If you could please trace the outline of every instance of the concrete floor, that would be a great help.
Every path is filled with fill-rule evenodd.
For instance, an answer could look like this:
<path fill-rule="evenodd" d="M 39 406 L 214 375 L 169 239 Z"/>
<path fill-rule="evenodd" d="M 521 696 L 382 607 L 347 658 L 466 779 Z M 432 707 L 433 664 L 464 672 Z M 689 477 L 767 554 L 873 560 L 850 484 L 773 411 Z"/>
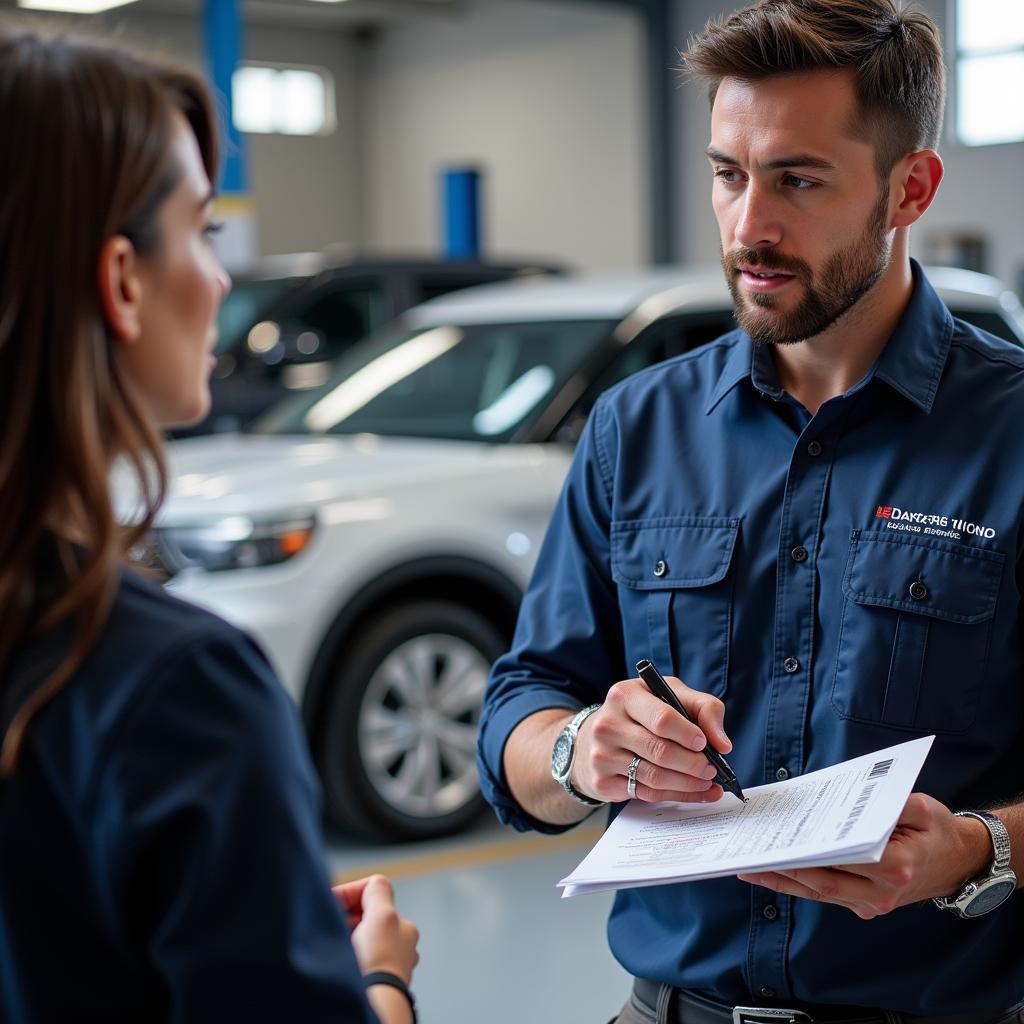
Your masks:
<path fill-rule="evenodd" d="M 422 1024 L 519 1024 L 526 1020 L 534 1024 L 603 1024 L 616 1015 L 628 995 L 631 980 L 606 949 L 605 924 L 612 897 L 603 893 L 562 901 L 556 883 L 576 866 L 600 835 L 600 822 L 588 823 L 565 835 L 554 837 L 514 833 L 488 817 L 465 835 L 437 842 L 402 846 L 376 846 L 338 834 L 329 834 L 329 862 L 336 882 L 380 870 L 393 878 L 399 910 L 419 926 L 421 962 L 412 981 Z"/>

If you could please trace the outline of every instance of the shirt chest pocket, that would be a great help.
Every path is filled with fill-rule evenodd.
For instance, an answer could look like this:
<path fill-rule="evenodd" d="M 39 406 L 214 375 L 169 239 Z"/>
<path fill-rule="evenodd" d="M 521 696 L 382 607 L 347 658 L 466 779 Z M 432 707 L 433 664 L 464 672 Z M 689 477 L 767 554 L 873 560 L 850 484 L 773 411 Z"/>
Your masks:
<path fill-rule="evenodd" d="M 841 717 L 917 732 L 953 733 L 967 730 L 975 719 L 979 695 L 986 671 L 990 635 L 1005 556 L 1002 552 L 970 548 L 940 540 L 875 535 L 854 531 L 843 584 L 844 600 L 832 694 L 832 706 Z"/>
<path fill-rule="evenodd" d="M 643 520 L 616 521 L 611 528 L 612 574 L 618 588 L 629 669 L 641 658 L 650 658 L 664 674 L 677 675 L 690 686 L 723 697 L 727 687 L 733 594 L 733 575 L 730 571 L 740 522 L 737 517 L 683 516 Z"/>

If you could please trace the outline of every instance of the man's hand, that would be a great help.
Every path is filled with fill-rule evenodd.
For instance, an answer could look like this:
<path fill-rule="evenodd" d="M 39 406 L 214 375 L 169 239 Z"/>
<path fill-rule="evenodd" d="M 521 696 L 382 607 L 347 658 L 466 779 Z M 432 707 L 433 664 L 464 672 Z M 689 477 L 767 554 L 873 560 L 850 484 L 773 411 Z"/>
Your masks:
<path fill-rule="evenodd" d="M 740 879 L 789 895 L 831 903 L 848 908 L 865 921 L 908 904 L 954 893 L 965 880 L 981 874 L 993 859 L 991 839 L 985 826 L 974 818 L 956 818 L 948 808 L 924 793 L 910 795 L 880 862 L 876 864 L 852 865 L 739 875 Z"/>
<path fill-rule="evenodd" d="M 733 746 L 723 730 L 724 706 L 718 698 L 689 688 L 675 676 L 666 679 L 699 728 L 652 694 L 640 679 L 621 680 L 611 687 L 601 709 L 589 716 L 579 731 L 571 778 L 572 786 L 583 794 L 605 801 L 625 801 L 628 766 L 635 755 L 641 758 L 636 777 L 636 798 L 650 802 L 666 800 L 714 802 L 722 797 L 723 789 L 710 781 L 717 772 L 701 752 L 708 741 L 719 752 L 728 753 Z"/>

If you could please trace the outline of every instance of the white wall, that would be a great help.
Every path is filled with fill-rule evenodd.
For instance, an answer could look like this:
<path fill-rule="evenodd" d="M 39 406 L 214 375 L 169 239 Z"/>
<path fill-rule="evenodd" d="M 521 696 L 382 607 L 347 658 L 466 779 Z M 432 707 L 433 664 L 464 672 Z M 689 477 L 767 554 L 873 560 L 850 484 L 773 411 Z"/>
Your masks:
<path fill-rule="evenodd" d="M 376 248 L 441 250 L 442 224 L 438 177 L 445 165 L 467 163 L 480 166 L 486 175 L 483 211 L 486 252 L 490 257 L 545 256 L 585 267 L 629 266 L 645 263 L 649 252 L 647 198 L 648 150 L 642 24 L 637 14 L 607 5 L 537 2 L 533 0 L 479 0 L 465 5 L 465 18 L 412 20 L 385 32 L 367 54 L 364 69 L 363 183 L 366 201 L 363 240 Z"/>
<path fill-rule="evenodd" d="M 343 32 L 258 25 L 246 29 L 244 59 L 268 62 L 318 65 L 331 72 L 336 86 L 337 132 L 325 137 L 247 136 L 249 181 L 249 194 L 256 206 L 260 249 L 263 254 L 319 249 L 336 242 L 355 244 L 358 239 L 357 142 L 355 138 L 355 45 L 351 35 Z M 203 55 L 199 21 L 193 14 L 180 16 L 137 12 L 127 7 L 98 20 L 113 32 L 200 69 Z"/>
<path fill-rule="evenodd" d="M 941 230 L 960 229 L 984 235 L 988 241 L 989 271 L 1014 285 L 1024 265 L 1024 143 L 983 147 L 962 147 L 948 133 L 939 147 L 947 172 L 934 205 L 911 233 L 911 252 L 920 259 L 926 256 L 928 234 Z M 676 221 L 676 243 L 680 258 L 705 262 L 718 256 L 718 233 L 710 206 L 710 176 L 703 153 L 708 141 L 709 113 L 703 89 L 693 84 L 680 88 L 674 103 L 678 123 L 679 211 Z M 708 18 L 734 10 L 741 4 L 720 0 L 675 0 L 675 34 L 682 49 L 689 34 L 701 32 Z M 945 29 L 945 0 L 919 0 L 920 5 Z M 1019 103 L 1019 96 L 993 96 L 993 102 Z M 947 110 L 947 128 L 951 127 L 953 111 Z"/>
<path fill-rule="evenodd" d="M 252 61 L 320 66 L 329 72 L 335 83 L 337 128 L 332 135 L 308 137 L 273 135 L 247 135 L 250 193 L 258 212 L 261 251 L 271 253 L 318 250 L 335 243 L 354 245 L 359 239 L 359 207 L 358 156 L 360 145 L 356 129 L 356 48 L 351 34 L 260 26 L 249 28 L 246 35 L 246 56 Z"/>
<path fill-rule="evenodd" d="M 483 219 L 485 255 L 495 258 L 539 257 L 585 267 L 639 265 L 649 258 L 648 140 L 644 25 L 635 11 L 574 0 L 466 0 L 452 17 L 412 16 L 382 30 L 370 44 L 342 31 L 249 25 L 244 56 L 253 61 L 322 65 L 335 77 L 338 132 L 324 138 L 247 137 L 250 192 L 257 207 L 260 249 L 264 253 L 316 249 L 336 242 L 378 251 L 440 253 L 444 240 L 439 175 L 445 165 L 471 163 L 484 170 Z M 129 8 L 102 19 L 132 36 L 198 66 L 202 53 L 197 17 L 137 12 Z"/>

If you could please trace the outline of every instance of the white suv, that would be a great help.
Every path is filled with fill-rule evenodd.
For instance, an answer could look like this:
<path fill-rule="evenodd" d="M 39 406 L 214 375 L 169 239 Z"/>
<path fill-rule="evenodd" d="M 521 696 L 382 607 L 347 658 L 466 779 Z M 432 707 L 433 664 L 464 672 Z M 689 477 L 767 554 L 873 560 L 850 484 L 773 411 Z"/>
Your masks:
<path fill-rule="evenodd" d="M 327 384 L 282 403 L 251 434 L 188 439 L 171 444 L 172 489 L 155 532 L 155 547 L 175 593 L 208 607 L 251 632 L 262 644 L 303 712 L 333 819 L 389 839 L 423 837 L 460 829 L 482 807 L 474 765 L 476 728 L 489 665 L 509 643 L 518 605 L 582 425 L 599 391 L 651 363 L 691 349 L 733 328 L 731 304 L 720 269 L 659 269 L 611 277 L 552 278 L 483 286 L 425 303 L 345 356 Z M 954 313 L 994 333 L 1024 343 L 1024 322 L 1018 301 L 990 277 L 935 268 L 928 275 Z"/>

